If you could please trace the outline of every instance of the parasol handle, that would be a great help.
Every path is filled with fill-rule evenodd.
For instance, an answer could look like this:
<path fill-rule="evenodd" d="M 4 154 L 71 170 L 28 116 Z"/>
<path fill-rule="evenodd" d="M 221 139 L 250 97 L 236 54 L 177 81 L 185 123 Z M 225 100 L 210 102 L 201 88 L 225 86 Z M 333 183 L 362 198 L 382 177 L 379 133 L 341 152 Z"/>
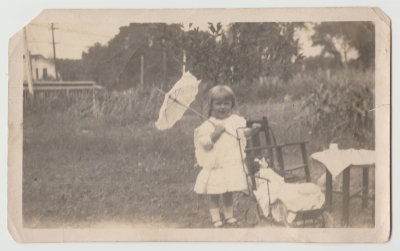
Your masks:
<path fill-rule="evenodd" d="M 172 100 L 178 104 L 193 112 L 197 115 L 201 117 L 206 120 L 208 120 L 208 118 L 199 112 L 189 107 L 182 103 L 178 100 L 177 99 L 172 97 L 162 90 L 156 87 L 154 88 L 157 90 L 161 93 L 165 95 L 168 95 L 168 98 Z M 216 125 L 210 121 L 214 126 Z"/>
<path fill-rule="evenodd" d="M 177 99 L 172 97 L 162 90 L 156 87 L 154 88 L 159 91 L 161 93 L 165 95 L 168 95 L 168 99 L 169 98 L 178 104 L 182 106 L 191 111 L 202 118 L 208 121 L 215 127 L 217 125 L 208 118 L 199 112 L 194 109 L 191 108 L 182 103 L 178 100 Z M 227 131 L 223 131 L 236 139 L 237 137 L 229 132 Z"/>

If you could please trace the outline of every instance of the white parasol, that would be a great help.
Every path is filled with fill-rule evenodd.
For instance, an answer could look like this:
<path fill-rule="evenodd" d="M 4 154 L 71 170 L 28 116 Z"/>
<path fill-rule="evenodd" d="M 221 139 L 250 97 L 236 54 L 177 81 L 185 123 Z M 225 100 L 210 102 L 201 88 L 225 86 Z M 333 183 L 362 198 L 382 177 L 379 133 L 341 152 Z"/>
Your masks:
<path fill-rule="evenodd" d="M 181 119 L 186 110 L 189 109 L 199 115 L 203 117 L 203 115 L 194 110 L 188 108 L 195 98 L 198 92 L 198 88 L 200 81 L 194 76 L 189 72 L 184 72 L 181 78 L 172 88 L 168 93 L 163 92 L 162 90 L 158 89 L 161 92 L 165 94 L 165 97 L 159 113 L 159 117 L 155 125 L 157 129 L 161 130 L 165 130 L 171 128 L 177 121 Z"/>

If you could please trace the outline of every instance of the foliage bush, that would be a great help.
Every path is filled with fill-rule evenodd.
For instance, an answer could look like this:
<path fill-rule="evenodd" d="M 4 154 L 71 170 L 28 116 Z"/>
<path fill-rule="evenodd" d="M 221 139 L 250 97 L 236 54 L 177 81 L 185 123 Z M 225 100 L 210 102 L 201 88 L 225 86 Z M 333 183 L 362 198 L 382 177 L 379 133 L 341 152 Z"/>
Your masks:
<path fill-rule="evenodd" d="M 374 138 L 375 134 L 374 129 L 374 72 L 362 72 L 352 71 L 350 72 L 342 71 L 341 74 L 336 75 L 329 81 L 323 81 L 312 85 L 312 91 L 303 102 L 303 121 L 312 128 L 313 134 L 324 139 L 325 143 L 338 142 L 344 147 L 353 147 L 374 148 Z M 351 142 L 357 142 L 357 145 L 349 145 L 352 138 Z"/>

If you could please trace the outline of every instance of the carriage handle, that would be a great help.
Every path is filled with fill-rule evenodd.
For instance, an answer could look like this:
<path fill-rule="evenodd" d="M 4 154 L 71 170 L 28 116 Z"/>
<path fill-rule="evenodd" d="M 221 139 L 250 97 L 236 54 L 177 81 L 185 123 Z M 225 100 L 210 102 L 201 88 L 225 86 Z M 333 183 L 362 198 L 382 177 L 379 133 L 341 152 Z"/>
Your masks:
<path fill-rule="evenodd" d="M 247 128 L 248 127 L 238 127 L 236 130 L 237 137 L 239 148 L 241 158 L 242 166 L 244 172 L 247 178 L 248 177 L 250 176 L 247 169 L 246 170 L 245 162 L 243 154 L 243 152 L 241 144 L 241 139 L 239 134 L 239 130 L 243 130 Z M 271 213 L 271 202 L 269 185 L 270 181 L 269 179 L 254 175 L 255 178 L 258 179 L 265 180 L 267 185 L 268 196 L 269 210 L 270 212 L 268 213 Z M 246 177 L 246 179 L 247 185 L 249 193 L 252 194 L 253 192 L 251 188 L 247 179 Z M 253 185 L 256 186 L 256 184 Z"/>

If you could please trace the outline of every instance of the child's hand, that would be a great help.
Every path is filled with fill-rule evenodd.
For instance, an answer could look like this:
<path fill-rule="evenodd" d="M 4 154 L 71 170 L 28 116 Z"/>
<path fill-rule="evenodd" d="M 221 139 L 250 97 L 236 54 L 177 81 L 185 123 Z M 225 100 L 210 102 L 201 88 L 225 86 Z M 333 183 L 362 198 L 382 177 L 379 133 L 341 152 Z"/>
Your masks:
<path fill-rule="evenodd" d="M 261 128 L 261 124 L 257 123 L 253 123 L 252 125 L 252 129 L 256 131 L 257 131 Z"/>
<path fill-rule="evenodd" d="M 251 128 L 247 128 L 244 132 L 244 133 L 246 137 L 250 137 L 257 133 L 260 129 L 261 128 L 261 124 L 257 123 L 253 123 Z"/>
<path fill-rule="evenodd" d="M 221 135 L 225 130 L 224 126 L 220 125 L 215 125 L 215 129 L 211 136 L 211 139 L 214 144 L 217 140 L 218 140 Z"/>

